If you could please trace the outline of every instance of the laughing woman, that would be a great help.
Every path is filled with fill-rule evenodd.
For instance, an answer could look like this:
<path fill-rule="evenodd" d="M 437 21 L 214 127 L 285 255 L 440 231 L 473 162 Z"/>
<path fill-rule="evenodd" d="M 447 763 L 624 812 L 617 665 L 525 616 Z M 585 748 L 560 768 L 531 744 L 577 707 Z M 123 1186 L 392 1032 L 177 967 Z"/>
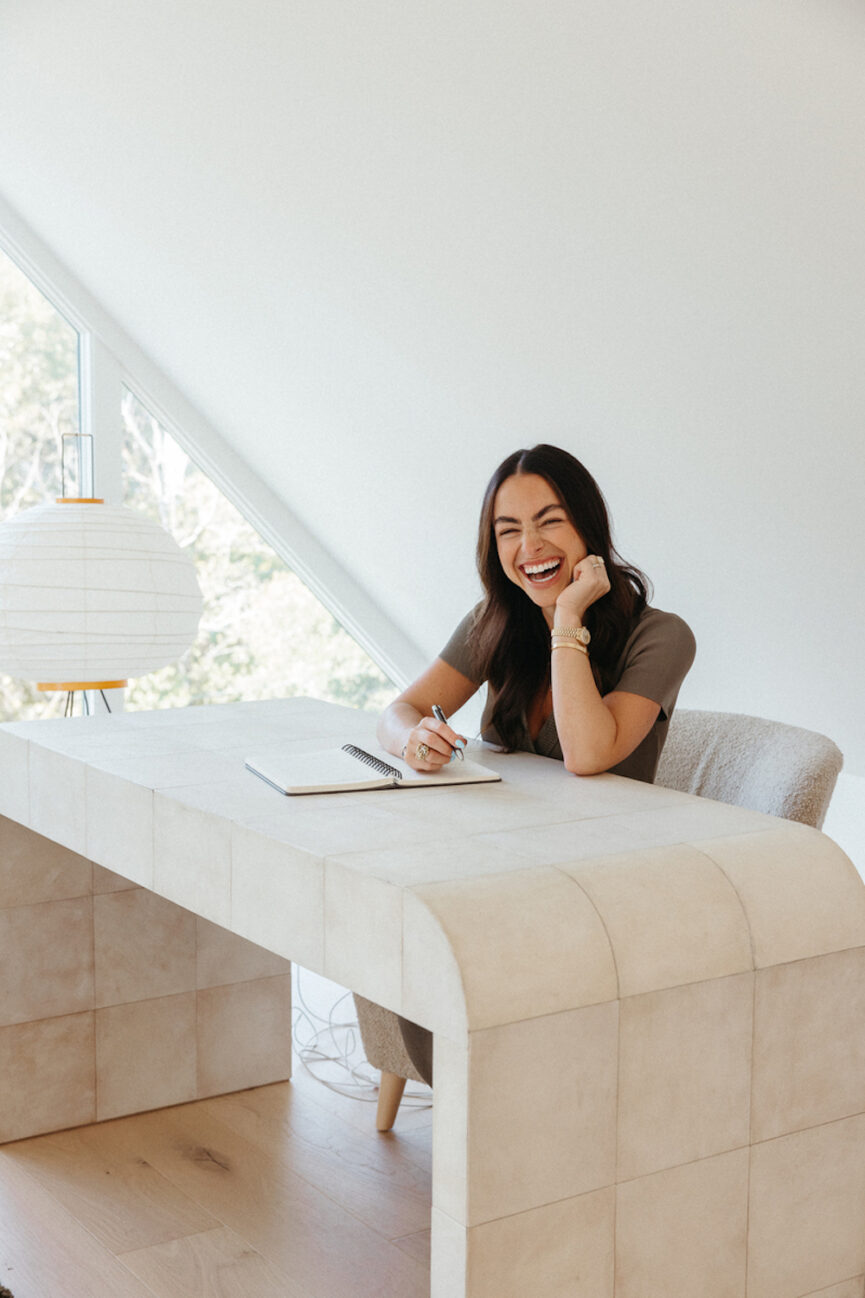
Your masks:
<path fill-rule="evenodd" d="M 433 714 L 434 703 L 451 716 L 486 682 L 488 693 L 481 726 L 482 737 L 510 750 L 528 751 L 561 760 L 575 776 L 609 771 L 652 783 L 680 686 L 693 661 L 696 646 L 691 631 L 679 616 L 649 607 L 644 575 L 621 561 L 613 546 L 607 509 L 597 483 L 579 461 L 559 448 L 543 444 L 513 453 L 497 469 L 488 485 L 480 518 L 477 560 L 485 598 L 461 622 L 433 664 L 387 708 L 379 723 L 379 741 L 418 771 L 435 771 L 449 761 L 466 740 Z"/>
<path fill-rule="evenodd" d="M 466 741 L 432 712 L 436 704 L 448 715 L 458 710 L 484 682 L 489 687 L 481 727 L 482 737 L 510 750 L 523 750 L 562 760 L 569 771 L 584 776 L 607 771 L 652 783 L 680 686 L 693 661 L 696 646 L 690 629 L 679 616 L 648 607 L 644 575 L 621 561 L 613 547 L 606 505 L 596 482 L 580 462 L 563 450 L 544 444 L 512 454 L 498 467 L 487 488 L 480 519 L 477 558 L 485 598 L 463 619 L 435 661 L 381 716 L 379 742 L 420 772 L 441 768 Z M 399 1017 L 402 1041 L 421 1078 L 432 1083 L 432 1037 L 428 1030 Z M 372 1038 L 375 1016 L 390 1013 L 358 1001 L 363 1039 Z M 390 1128 L 404 1081 L 399 1086 L 379 1112 L 379 1130 Z"/>

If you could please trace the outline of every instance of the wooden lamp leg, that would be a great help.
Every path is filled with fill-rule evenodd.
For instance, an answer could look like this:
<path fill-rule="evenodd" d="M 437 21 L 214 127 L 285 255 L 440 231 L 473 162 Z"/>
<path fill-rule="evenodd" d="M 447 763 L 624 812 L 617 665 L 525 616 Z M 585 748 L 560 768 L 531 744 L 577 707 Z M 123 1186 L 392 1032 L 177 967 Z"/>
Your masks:
<path fill-rule="evenodd" d="M 377 1131 L 382 1132 L 389 1131 L 393 1126 L 406 1083 L 407 1079 L 390 1072 L 381 1071 L 376 1121 Z"/>

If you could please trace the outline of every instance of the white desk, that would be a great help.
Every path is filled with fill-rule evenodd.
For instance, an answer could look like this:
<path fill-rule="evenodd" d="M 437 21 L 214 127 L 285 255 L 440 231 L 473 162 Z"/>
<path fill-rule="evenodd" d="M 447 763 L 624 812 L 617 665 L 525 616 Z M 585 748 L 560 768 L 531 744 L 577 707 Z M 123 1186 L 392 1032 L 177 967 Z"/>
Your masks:
<path fill-rule="evenodd" d="M 371 739 L 371 718 L 306 699 L 0 726 L 0 988 L 0 1137 L 7 1139 L 288 1076 L 288 959 L 295 960 L 435 1030 L 432 1298 L 799 1298 L 861 1298 L 865 1271 L 865 890 L 849 860 L 827 838 L 807 828 L 610 776 L 576 780 L 557 763 L 524 755 L 484 756 L 506 776 L 501 785 L 283 799 L 241 767 L 248 751 Z"/>

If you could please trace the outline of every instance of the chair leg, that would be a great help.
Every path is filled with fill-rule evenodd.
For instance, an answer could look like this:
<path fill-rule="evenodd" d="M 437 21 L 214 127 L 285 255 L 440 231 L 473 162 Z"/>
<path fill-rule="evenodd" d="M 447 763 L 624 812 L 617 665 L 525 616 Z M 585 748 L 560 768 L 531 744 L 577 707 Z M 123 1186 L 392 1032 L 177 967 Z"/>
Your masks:
<path fill-rule="evenodd" d="M 382 1132 L 389 1131 L 393 1126 L 406 1083 L 407 1079 L 390 1072 L 382 1071 L 380 1078 L 379 1096 L 377 1110 L 376 1121 L 377 1131 Z"/>

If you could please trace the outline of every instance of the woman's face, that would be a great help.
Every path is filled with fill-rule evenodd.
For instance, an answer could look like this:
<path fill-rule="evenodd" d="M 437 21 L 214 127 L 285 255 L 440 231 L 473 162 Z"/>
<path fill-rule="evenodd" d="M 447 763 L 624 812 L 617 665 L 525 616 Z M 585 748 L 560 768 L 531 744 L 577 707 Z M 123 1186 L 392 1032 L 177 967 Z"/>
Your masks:
<path fill-rule="evenodd" d="M 581 536 L 570 520 L 555 490 L 543 477 L 533 474 L 515 474 L 505 480 L 496 494 L 493 511 L 493 525 L 499 559 L 506 576 L 523 590 L 534 603 L 545 610 L 550 622 L 557 598 L 571 582 L 574 566 L 587 556 L 588 550 Z"/>

